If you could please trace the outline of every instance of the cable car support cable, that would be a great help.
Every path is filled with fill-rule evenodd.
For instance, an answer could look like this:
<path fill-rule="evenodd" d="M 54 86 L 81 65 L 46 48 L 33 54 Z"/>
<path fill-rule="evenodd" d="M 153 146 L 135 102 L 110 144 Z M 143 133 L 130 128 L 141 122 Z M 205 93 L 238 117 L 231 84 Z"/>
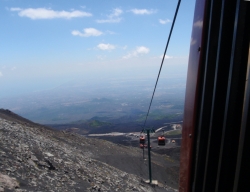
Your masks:
<path fill-rule="evenodd" d="M 141 133 L 142 135 L 142 132 L 145 132 L 145 127 L 146 123 L 149 113 L 151 107 L 155 92 L 158 82 L 161 71 L 164 61 L 168 47 L 171 37 L 171 36 L 175 22 L 178 12 L 181 1 L 182 0 L 178 0 L 178 3 L 176 9 L 171 27 L 168 38 L 167 42 L 163 56 L 158 74 L 157 79 L 155 84 L 154 89 L 149 106 L 147 113 Z M 153 130 L 147 129 L 147 134 L 148 146 L 147 144 L 148 152 L 148 157 L 149 175 L 149 183 L 152 184 L 151 165 L 150 144 L 150 132 L 155 131 Z M 142 146 L 143 152 L 143 160 L 144 158 L 144 153 L 145 141 L 145 137 L 141 136 L 143 137 L 140 136 L 140 146 Z M 162 137 L 158 138 L 158 145 L 165 145 L 165 138 L 163 134 Z M 163 133 L 164 135 L 164 132 Z"/>
<path fill-rule="evenodd" d="M 143 128 L 141 132 L 143 132 L 145 129 L 146 122 L 148 117 L 151 106 L 154 96 L 155 92 L 158 82 L 161 71 L 164 61 L 167 50 L 170 40 L 172 32 L 175 22 L 178 12 L 181 1 L 182 0 L 179 0 L 177 5 L 173 21 L 171 27 L 167 42 L 163 56 L 160 68 L 158 74 L 154 89 L 151 99 L 147 113 L 146 118 L 144 123 Z"/>

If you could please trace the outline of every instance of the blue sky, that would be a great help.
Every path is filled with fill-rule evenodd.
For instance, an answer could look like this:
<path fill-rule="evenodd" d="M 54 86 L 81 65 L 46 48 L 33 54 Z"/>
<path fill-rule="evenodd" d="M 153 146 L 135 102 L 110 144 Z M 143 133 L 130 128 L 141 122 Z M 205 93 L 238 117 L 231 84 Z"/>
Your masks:
<path fill-rule="evenodd" d="M 71 80 L 81 78 L 100 80 L 111 78 L 156 77 L 167 40 L 177 2 L 172 0 L 95 0 L 52 1 L 16 0 L 0 0 L 1 17 L 0 22 L 1 27 L 0 40 L 0 98 L 14 96 L 40 90 L 52 88 Z M 165 62 L 162 76 L 184 74 L 187 67 L 195 0 L 183 0 L 181 4 Z"/>

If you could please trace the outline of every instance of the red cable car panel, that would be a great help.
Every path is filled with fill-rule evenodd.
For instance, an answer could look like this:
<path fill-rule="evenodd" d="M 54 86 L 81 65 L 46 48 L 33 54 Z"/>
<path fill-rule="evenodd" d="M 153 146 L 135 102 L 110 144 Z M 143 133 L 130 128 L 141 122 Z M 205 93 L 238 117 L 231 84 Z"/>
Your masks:
<path fill-rule="evenodd" d="M 144 136 L 140 136 L 140 141 L 139 139 L 140 143 L 141 144 L 143 144 L 141 145 L 145 144 L 145 137 Z"/>
<path fill-rule="evenodd" d="M 166 140 L 164 136 L 159 136 L 158 139 L 158 145 L 165 146 L 166 141 L 164 140 Z"/>

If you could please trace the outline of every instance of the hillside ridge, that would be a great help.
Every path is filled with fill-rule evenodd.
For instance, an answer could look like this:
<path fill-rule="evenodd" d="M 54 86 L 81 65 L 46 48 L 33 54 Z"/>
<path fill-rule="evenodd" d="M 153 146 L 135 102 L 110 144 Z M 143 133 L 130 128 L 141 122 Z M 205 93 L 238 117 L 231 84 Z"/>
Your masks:
<path fill-rule="evenodd" d="M 146 178 L 147 163 L 141 160 L 141 153 L 140 149 L 122 146 L 98 139 L 90 139 L 75 133 L 68 133 L 64 131 L 58 131 L 32 122 L 15 114 L 8 110 L 0 109 L 0 191 L 10 190 L 15 191 L 115 191 L 178 191 L 167 185 L 176 181 L 176 178 L 170 173 L 176 169 L 177 163 L 167 162 L 162 158 L 158 161 L 162 156 L 156 154 L 152 154 L 153 167 L 164 169 L 166 163 L 166 169 L 159 172 L 159 178 L 165 177 L 167 171 L 167 177 L 159 181 L 159 185 L 154 188 L 142 181 Z"/>

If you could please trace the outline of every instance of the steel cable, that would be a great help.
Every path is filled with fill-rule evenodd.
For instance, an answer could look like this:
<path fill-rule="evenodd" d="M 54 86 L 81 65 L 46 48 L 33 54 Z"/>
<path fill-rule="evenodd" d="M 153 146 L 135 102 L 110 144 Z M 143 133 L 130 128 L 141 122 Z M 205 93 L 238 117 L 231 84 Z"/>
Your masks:
<path fill-rule="evenodd" d="M 182 0 L 179 0 L 177 5 L 173 21 L 171 27 L 167 42 L 163 56 L 160 68 L 158 74 L 154 89 L 151 99 L 147 113 L 146 118 L 144 122 L 143 128 L 141 132 L 143 132 L 145 129 L 146 122 L 148 117 L 149 113 L 151 107 L 155 92 L 158 82 L 161 71 L 164 61 L 167 50 L 170 40 L 172 32 L 175 22 L 178 12 L 181 1 Z"/>

